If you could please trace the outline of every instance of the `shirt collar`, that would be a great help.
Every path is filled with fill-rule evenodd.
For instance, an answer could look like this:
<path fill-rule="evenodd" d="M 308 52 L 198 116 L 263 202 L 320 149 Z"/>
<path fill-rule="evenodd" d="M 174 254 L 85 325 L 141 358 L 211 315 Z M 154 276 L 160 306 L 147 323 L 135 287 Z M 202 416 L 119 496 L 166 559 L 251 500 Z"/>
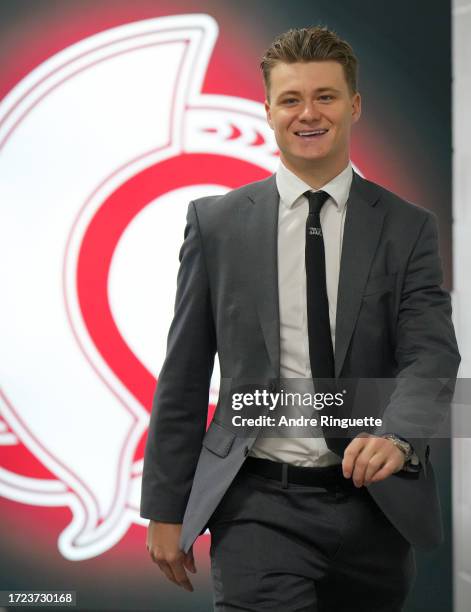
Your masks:
<path fill-rule="evenodd" d="M 276 181 L 278 192 L 280 196 L 281 203 L 291 209 L 294 205 L 305 192 L 312 189 L 311 187 L 286 167 L 280 160 L 279 166 L 276 175 Z M 350 160 L 345 169 L 330 181 L 320 188 L 327 192 L 341 212 L 345 206 L 349 194 L 353 176 L 353 170 Z"/>

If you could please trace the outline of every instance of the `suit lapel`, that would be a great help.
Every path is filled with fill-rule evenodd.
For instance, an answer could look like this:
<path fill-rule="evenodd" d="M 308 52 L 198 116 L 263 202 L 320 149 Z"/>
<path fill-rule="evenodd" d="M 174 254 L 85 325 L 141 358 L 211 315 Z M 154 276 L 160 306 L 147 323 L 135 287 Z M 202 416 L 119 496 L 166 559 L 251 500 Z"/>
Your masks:
<path fill-rule="evenodd" d="M 373 184 L 366 181 L 354 172 L 350 193 L 348 198 L 342 249 L 337 303 L 336 324 L 335 355 L 335 376 L 339 377 L 359 313 L 364 289 L 383 226 L 384 212 L 375 205 L 379 197 L 379 191 Z"/>
<path fill-rule="evenodd" d="M 280 326 L 278 280 L 278 220 L 279 196 L 276 186 L 275 174 L 267 179 L 258 183 L 249 196 L 243 203 L 240 210 L 242 216 L 241 225 L 246 248 L 248 282 L 251 289 L 268 353 L 276 376 L 279 377 L 280 367 Z M 342 249 L 337 304 L 335 352 L 335 375 L 339 377 L 358 316 L 364 289 L 383 226 L 384 212 L 375 205 L 379 197 L 379 192 L 375 185 L 366 181 L 354 172 L 347 207 Z"/>
<path fill-rule="evenodd" d="M 241 211 L 243 218 L 242 222 L 243 234 L 246 246 L 247 266 L 247 273 L 269 357 L 276 376 L 279 377 L 280 367 L 280 317 L 279 312 L 277 251 L 278 217 L 278 209 L 279 197 L 276 185 L 275 174 L 267 179 L 258 183 L 245 203 Z"/>

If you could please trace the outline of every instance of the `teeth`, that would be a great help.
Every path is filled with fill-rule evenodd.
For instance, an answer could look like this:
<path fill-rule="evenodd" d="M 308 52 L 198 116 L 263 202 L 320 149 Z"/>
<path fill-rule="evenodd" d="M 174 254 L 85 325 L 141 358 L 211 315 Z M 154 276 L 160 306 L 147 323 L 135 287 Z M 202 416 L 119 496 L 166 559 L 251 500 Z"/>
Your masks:
<path fill-rule="evenodd" d="M 304 132 L 297 132 L 298 135 L 304 136 L 308 136 L 313 135 L 326 133 L 328 131 L 326 130 L 314 130 L 316 131 Z"/>

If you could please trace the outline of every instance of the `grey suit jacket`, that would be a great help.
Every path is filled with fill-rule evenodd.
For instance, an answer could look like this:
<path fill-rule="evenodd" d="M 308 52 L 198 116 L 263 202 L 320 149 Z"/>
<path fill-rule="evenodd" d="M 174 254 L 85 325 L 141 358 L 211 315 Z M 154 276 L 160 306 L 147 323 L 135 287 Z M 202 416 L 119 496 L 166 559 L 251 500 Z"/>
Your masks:
<path fill-rule="evenodd" d="M 174 316 L 168 336 L 167 355 L 159 377 L 152 410 L 145 453 L 142 486 L 141 517 L 183 524 L 180 546 L 186 553 L 205 526 L 243 463 L 258 434 L 237 435 L 226 425 L 225 418 L 230 411 L 231 391 L 239 381 L 258 380 L 261 387 L 276 391 L 280 375 L 280 334 L 277 276 L 277 225 L 279 197 L 274 176 L 218 196 L 202 198 L 189 204 L 184 242 L 181 249 Z M 436 219 L 432 213 L 402 200 L 394 194 L 354 173 L 347 209 L 343 241 L 336 322 L 335 367 L 337 379 L 394 378 L 398 381 L 385 409 L 384 430 L 411 438 L 423 468 L 414 479 L 400 472 L 368 488 L 372 496 L 398 530 L 416 547 L 427 549 L 438 545 L 442 538 L 440 510 L 428 442 L 440 423 L 447 403 L 431 403 L 427 381 L 455 378 L 460 360 L 452 324 L 449 294 L 440 288 L 442 277 Z M 217 350 L 221 369 L 221 389 L 214 417 L 206 432 L 209 385 Z M 426 381 L 420 394 L 411 384 L 412 380 Z"/>

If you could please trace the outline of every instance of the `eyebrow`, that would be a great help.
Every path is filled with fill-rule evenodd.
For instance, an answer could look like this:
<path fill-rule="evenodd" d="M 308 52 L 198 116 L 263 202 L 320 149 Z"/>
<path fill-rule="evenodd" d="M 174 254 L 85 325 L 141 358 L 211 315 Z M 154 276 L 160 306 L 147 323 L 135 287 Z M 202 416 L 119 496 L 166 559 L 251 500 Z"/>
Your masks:
<path fill-rule="evenodd" d="M 314 93 L 333 92 L 338 94 L 342 93 L 337 89 L 333 87 L 322 87 L 316 89 Z M 281 93 L 277 98 L 278 99 L 286 95 L 299 95 L 300 93 L 299 91 L 293 90 L 289 90 Z"/>

